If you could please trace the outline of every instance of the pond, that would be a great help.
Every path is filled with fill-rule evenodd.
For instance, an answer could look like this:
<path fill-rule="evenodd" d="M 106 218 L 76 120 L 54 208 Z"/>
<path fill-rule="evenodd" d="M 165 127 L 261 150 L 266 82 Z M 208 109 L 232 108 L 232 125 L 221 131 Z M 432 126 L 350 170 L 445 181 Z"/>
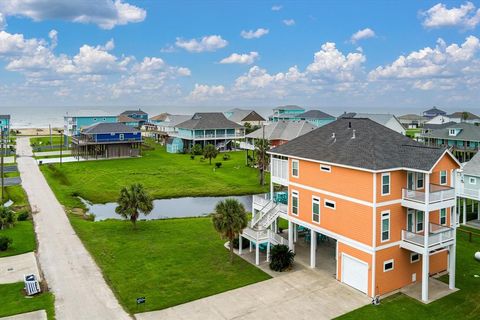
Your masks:
<path fill-rule="evenodd" d="M 216 197 L 190 197 L 166 199 L 154 200 L 154 208 L 151 213 L 147 216 L 140 214 L 139 219 L 149 220 L 173 218 L 196 217 L 206 216 L 213 212 L 215 205 L 220 201 L 228 198 L 232 198 L 236 199 L 242 203 L 247 211 L 251 211 L 252 205 L 252 198 L 251 194 L 246 196 Z M 107 219 L 124 219 L 114 212 L 117 205 L 115 202 L 103 204 L 93 204 L 85 200 L 80 198 L 82 202 L 86 205 L 87 211 L 95 216 L 95 221 L 101 221 Z"/>

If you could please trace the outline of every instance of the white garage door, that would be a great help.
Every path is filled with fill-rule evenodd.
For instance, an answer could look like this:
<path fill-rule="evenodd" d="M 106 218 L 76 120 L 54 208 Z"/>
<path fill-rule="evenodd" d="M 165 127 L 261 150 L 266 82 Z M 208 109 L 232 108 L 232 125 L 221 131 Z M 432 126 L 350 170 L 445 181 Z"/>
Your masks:
<path fill-rule="evenodd" d="M 342 254 L 342 282 L 343 282 L 367 294 L 368 290 L 368 264 L 344 254 Z"/>

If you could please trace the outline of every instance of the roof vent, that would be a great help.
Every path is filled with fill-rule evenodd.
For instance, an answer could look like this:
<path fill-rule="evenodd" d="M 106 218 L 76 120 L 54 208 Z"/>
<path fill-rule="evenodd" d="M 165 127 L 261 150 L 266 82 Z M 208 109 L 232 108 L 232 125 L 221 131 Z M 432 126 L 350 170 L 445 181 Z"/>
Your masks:
<path fill-rule="evenodd" d="M 332 135 L 332 139 L 335 139 L 335 133 L 333 131 Z"/>
<path fill-rule="evenodd" d="M 350 121 L 348 123 L 348 127 L 349 129 L 352 128 L 352 125 Z"/>
<path fill-rule="evenodd" d="M 354 128 L 353 132 L 352 137 L 351 139 L 355 139 L 356 137 L 356 131 Z"/>

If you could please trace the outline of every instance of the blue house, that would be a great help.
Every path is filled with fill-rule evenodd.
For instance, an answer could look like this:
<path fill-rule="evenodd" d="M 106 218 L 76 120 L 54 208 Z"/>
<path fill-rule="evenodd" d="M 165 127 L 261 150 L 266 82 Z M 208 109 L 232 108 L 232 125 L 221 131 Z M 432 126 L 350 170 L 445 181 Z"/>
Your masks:
<path fill-rule="evenodd" d="M 445 111 L 438 109 L 434 106 L 434 107 L 423 112 L 423 116 L 430 119 L 435 117 L 439 115 L 446 116 L 447 114 Z"/>
<path fill-rule="evenodd" d="M 335 117 L 324 112 L 319 110 L 310 110 L 296 116 L 294 117 L 301 121 L 306 121 L 318 127 L 320 127 L 332 122 L 336 120 L 336 118 Z"/>
<path fill-rule="evenodd" d="M 4 139 L 8 140 L 10 129 L 10 115 L 0 115 L 0 132 L 3 132 Z"/>
<path fill-rule="evenodd" d="M 141 155 L 142 140 L 142 136 L 139 130 L 121 123 L 96 123 L 81 130 L 79 135 L 72 137 L 72 155 L 78 158 L 82 157 L 87 159 L 92 158 L 103 158 L 134 157 Z"/>
<path fill-rule="evenodd" d="M 269 121 L 274 122 L 275 122 L 283 120 L 302 120 L 296 117 L 304 112 L 305 114 L 305 109 L 296 105 L 287 105 L 285 106 L 280 106 L 273 109 L 273 114 L 269 117 Z"/>
<path fill-rule="evenodd" d="M 144 124 L 148 122 L 148 114 L 140 109 L 136 110 L 128 110 L 121 113 L 118 117 L 118 122 L 124 123 L 124 124 L 138 128 L 141 128 Z"/>
<path fill-rule="evenodd" d="M 69 140 L 68 137 L 73 137 L 79 135 L 82 128 L 85 128 L 97 123 L 117 123 L 117 116 L 103 111 L 97 110 L 85 110 L 72 114 L 68 114 L 64 116 L 64 129 L 65 141 L 67 144 Z"/>
<path fill-rule="evenodd" d="M 167 152 L 170 153 L 181 153 L 184 149 L 184 144 L 182 139 L 177 137 L 168 137 L 167 140 L 166 147 L 167 145 Z"/>

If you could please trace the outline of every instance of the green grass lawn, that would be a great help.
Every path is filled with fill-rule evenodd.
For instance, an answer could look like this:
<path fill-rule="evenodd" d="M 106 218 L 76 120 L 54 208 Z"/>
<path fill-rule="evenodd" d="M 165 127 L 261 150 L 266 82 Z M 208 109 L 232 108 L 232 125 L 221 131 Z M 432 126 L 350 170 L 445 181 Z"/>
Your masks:
<path fill-rule="evenodd" d="M 36 242 L 33 223 L 30 219 L 26 221 L 17 221 L 14 226 L 14 227 L 2 230 L 0 230 L 0 236 L 4 235 L 12 239 L 12 243 L 10 247 L 5 251 L 0 251 L 0 257 L 11 256 L 25 253 L 33 251 L 36 249 Z"/>
<path fill-rule="evenodd" d="M 154 150 L 145 151 L 143 157 L 70 163 L 41 166 L 41 169 L 60 202 L 68 207 L 82 207 L 81 203 L 76 196 L 80 196 L 95 203 L 115 202 L 122 187 L 134 183 L 142 183 L 154 198 L 168 198 L 179 197 L 243 195 L 267 192 L 268 188 L 268 183 L 263 187 L 259 186 L 258 171 L 245 165 L 246 152 L 229 152 L 231 159 L 224 161 L 220 153 L 210 166 L 208 160 L 201 162 L 198 155 L 193 161 L 188 154 L 168 154 L 163 147 L 154 144 Z M 215 170 L 214 162 L 221 162 L 223 167 Z"/>
<path fill-rule="evenodd" d="M 47 311 L 48 320 L 54 320 L 54 294 L 47 292 L 31 297 L 24 296 L 23 283 L 15 283 L 13 284 L 4 284 L 0 285 L 0 317 L 4 317 L 22 313 L 26 313 L 43 309 Z"/>
<path fill-rule="evenodd" d="M 130 222 L 115 220 L 96 222 L 87 221 L 70 214 L 70 220 L 74 228 L 102 270 L 105 278 L 111 286 L 122 305 L 131 313 L 162 309 L 268 279 L 270 277 L 259 269 L 236 256 L 233 266 L 229 262 L 229 253 L 223 246 L 224 242 L 214 230 L 210 218 L 173 219 L 138 222 L 138 230 L 133 230 Z M 145 296 L 147 301 L 144 307 L 137 309 L 135 298 Z"/>
<path fill-rule="evenodd" d="M 62 136 L 60 135 L 52 135 L 52 140 L 50 140 L 50 136 L 48 136 L 34 137 L 30 138 L 30 144 L 33 146 L 47 146 L 51 145 L 51 141 L 54 146 L 56 145 L 60 145 L 62 141 Z"/>
<path fill-rule="evenodd" d="M 421 129 L 417 128 L 415 129 L 406 129 L 406 136 L 411 137 L 409 138 L 414 138 L 416 134 L 421 132 Z"/>
<path fill-rule="evenodd" d="M 11 200 L 14 202 L 13 207 L 25 207 L 29 205 L 27 196 L 24 190 L 21 185 L 16 185 L 18 186 L 11 186 L 5 187 L 5 195 L 4 197 L 6 201 Z"/>
<path fill-rule="evenodd" d="M 474 275 L 480 275 L 480 262 L 476 261 L 473 256 L 476 251 L 480 251 L 480 236 L 473 236 L 472 242 L 468 242 L 468 235 L 460 231 L 457 231 L 457 240 L 456 287 L 460 289 L 458 292 L 453 293 L 448 296 L 426 305 L 403 294 L 397 294 L 383 300 L 379 306 L 366 306 L 338 318 L 339 319 L 417 319 L 440 319 L 444 320 L 453 319 L 480 319 L 480 277 L 474 277 Z M 478 230 L 462 227 L 462 229 L 479 233 Z M 442 278 L 442 281 L 448 282 L 448 275 Z"/>

